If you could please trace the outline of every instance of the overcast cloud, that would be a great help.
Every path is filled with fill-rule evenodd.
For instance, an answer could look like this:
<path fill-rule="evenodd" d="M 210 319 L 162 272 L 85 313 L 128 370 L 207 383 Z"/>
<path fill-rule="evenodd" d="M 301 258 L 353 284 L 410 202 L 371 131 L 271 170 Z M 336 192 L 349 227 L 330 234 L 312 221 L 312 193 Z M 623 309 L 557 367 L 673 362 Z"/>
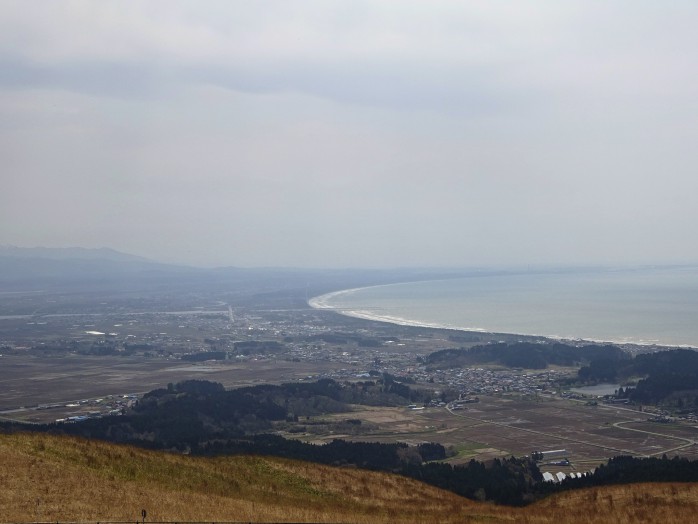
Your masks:
<path fill-rule="evenodd" d="M 109 247 L 165 261 L 201 265 L 340 267 L 359 266 L 466 266 L 490 264 L 618 264 L 698 262 L 696 146 L 698 135 L 698 6 L 693 2 L 598 1 L 563 2 L 431 1 L 190 1 L 71 1 L 37 2 L 1 0 L 0 11 L 0 245 Z"/>

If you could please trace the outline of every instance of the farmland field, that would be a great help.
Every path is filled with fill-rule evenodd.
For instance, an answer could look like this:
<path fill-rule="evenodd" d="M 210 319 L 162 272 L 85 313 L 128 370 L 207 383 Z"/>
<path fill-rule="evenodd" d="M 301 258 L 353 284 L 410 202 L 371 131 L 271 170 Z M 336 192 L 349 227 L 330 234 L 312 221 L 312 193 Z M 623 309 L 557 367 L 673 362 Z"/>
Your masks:
<path fill-rule="evenodd" d="M 544 470 L 549 466 L 556 471 L 587 471 L 616 455 L 652 456 L 679 455 L 689 458 L 698 458 L 698 429 L 693 424 L 673 422 L 665 424 L 647 421 L 649 416 L 641 411 L 618 406 L 606 405 L 589 406 L 577 401 L 546 396 L 534 400 L 482 395 L 478 404 L 468 404 L 466 409 L 452 411 L 444 407 L 413 410 L 406 408 L 374 408 L 358 407 L 350 416 L 378 425 L 378 429 L 354 439 L 389 442 L 398 440 L 413 444 L 424 442 L 438 442 L 459 452 L 451 461 L 486 460 L 497 457 L 529 455 L 534 450 L 542 451 L 564 449 L 570 462 L 569 466 L 542 464 Z M 323 439 L 314 435 L 311 440 L 316 442 L 339 437 L 329 434 Z M 332 415 L 336 419 L 346 418 L 347 414 Z"/>

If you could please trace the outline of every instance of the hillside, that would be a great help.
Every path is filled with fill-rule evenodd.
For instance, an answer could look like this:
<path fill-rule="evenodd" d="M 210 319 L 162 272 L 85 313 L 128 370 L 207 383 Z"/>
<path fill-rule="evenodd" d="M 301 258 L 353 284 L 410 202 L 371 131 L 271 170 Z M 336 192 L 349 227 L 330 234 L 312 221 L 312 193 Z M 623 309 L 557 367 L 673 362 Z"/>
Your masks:
<path fill-rule="evenodd" d="M 615 362 L 629 360 L 630 356 L 618 347 L 609 345 L 602 346 L 596 345 L 574 346 L 557 342 L 552 343 L 524 342 L 507 343 L 501 342 L 475 346 L 468 349 L 445 349 L 434 352 L 427 356 L 426 363 L 429 369 L 441 369 L 481 365 L 485 364 L 530 369 L 546 369 L 549 365 L 562 366 L 577 366 L 581 364 L 603 359 Z"/>
<path fill-rule="evenodd" d="M 475 520 L 533 522 L 688 522 L 698 509 L 698 484 L 648 484 L 599 488 L 564 493 L 525 508 L 508 508 L 473 502 L 403 477 L 348 468 L 335 468 L 281 459 L 253 457 L 222 457 L 211 459 L 161 453 L 81 439 L 34 434 L 0 435 L 0 486 L 0 521 L 75 521 L 136 520 L 144 507 L 148 512 L 148 520 L 208 521 L 415 522 L 461 522 Z"/>
<path fill-rule="evenodd" d="M 367 472 L 355 469 L 340 469 L 280 459 L 239 456 L 210 459 L 145 451 L 140 449 L 72 438 L 30 434 L 0 435 L 0 454 L 3 458 L 0 470 L 0 522 L 36 520 L 40 521 L 135 520 L 143 507 L 148 510 L 148 520 L 231 521 L 338 521 L 348 522 L 419 521 L 448 521 L 463 511 L 471 512 L 476 504 L 451 494 L 399 476 Z"/>

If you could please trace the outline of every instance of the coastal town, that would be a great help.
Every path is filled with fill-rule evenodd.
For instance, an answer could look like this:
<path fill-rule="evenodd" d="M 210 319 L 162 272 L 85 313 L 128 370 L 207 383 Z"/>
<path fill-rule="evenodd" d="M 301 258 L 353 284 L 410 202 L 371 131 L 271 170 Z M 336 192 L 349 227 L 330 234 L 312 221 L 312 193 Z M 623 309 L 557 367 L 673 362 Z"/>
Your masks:
<path fill-rule="evenodd" d="M 174 385 L 188 380 L 216 382 L 229 390 L 257 385 L 308 384 L 330 379 L 343 388 L 396 383 L 415 392 L 414 397 L 394 397 L 386 404 L 371 406 L 353 405 L 350 417 L 344 412 L 319 414 L 275 426 L 276 435 L 319 445 L 340 438 L 363 442 L 437 443 L 448 450 L 448 462 L 462 465 L 473 459 L 486 462 L 510 456 L 527 457 L 536 452 L 565 451 L 565 456 L 543 461 L 539 465 L 557 479 L 585 472 L 618 453 L 636 456 L 675 455 L 698 456 L 695 433 L 696 413 L 690 410 L 677 411 L 651 405 L 631 405 L 612 390 L 601 393 L 575 388 L 580 365 L 545 365 L 533 368 L 492 363 L 457 364 L 432 358 L 434 354 L 500 345 L 549 346 L 553 341 L 540 337 L 440 329 L 382 322 L 342 315 L 336 310 L 311 308 L 300 290 L 289 295 L 227 301 L 210 292 L 195 292 L 173 303 L 171 297 L 154 295 L 139 300 L 105 298 L 87 308 L 71 297 L 71 303 L 32 309 L 32 303 L 5 302 L 0 333 L 0 363 L 5 371 L 0 398 L 0 421 L 67 426 L 132 413 L 148 392 L 170 390 Z M 626 345 L 615 349 L 636 356 L 667 348 Z M 588 341 L 566 340 L 566 348 L 587 346 Z"/>
<path fill-rule="evenodd" d="M 432 404 L 444 406 L 446 402 L 483 395 L 515 394 L 520 396 L 555 395 L 572 398 L 578 395 L 560 387 L 564 380 L 574 378 L 577 369 L 552 367 L 540 371 L 494 366 L 434 368 L 425 362 L 430 353 L 448 348 L 460 348 L 500 341 L 516 342 L 521 336 L 464 332 L 387 324 L 342 316 L 333 311 L 302 308 L 270 311 L 214 304 L 179 312 L 106 312 L 98 314 L 7 316 L 3 321 L 0 360 L 6 366 L 27 358 L 38 366 L 21 366 L 15 379 L 36 369 L 37 374 L 23 377 L 28 380 L 50 380 L 62 366 L 75 364 L 69 357 L 81 357 L 93 366 L 94 382 L 81 376 L 86 392 L 99 393 L 95 397 L 56 401 L 36 395 L 12 395 L 13 387 L 0 397 L 0 415 L 7 418 L 24 410 L 32 413 L 30 420 L 47 420 L 45 413 L 63 413 L 56 421 L 79 421 L 83 418 L 115 414 L 131 406 L 139 394 L 187 376 L 210 377 L 232 387 L 258 382 L 277 383 L 293 381 L 312 381 L 325 378 L 341 381 L 370 380 L 387 373 L 407 383 L 432 389 L 440 399 Z M 142 373 L 121 374 L 118 380 L 101 381 L 100 372 L 108 376 L 113 360 L 153 370 L 144 382 Z M 264 369 L 253 380 L 243 369 Z M 649 351 L 654 348 L 633 346 L 626 349 L 636 352 Z M 51 362 L 52 373 L 49 377 L 40 362 Z M 117 383 L 126 390 L 110 390 L 109 382 Z"/>

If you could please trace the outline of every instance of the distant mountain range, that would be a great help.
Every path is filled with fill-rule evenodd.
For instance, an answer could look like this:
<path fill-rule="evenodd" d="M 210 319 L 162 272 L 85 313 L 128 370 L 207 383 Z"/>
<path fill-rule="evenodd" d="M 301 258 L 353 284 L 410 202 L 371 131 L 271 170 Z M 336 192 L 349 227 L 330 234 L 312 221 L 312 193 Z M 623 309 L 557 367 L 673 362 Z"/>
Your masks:
<path fill-rule="evenodd" d="M 372 285 L 460 276 L 458 271 L 419 269 L 323 269 L 285 268 L 278 267 L 248 268 L 233 267 L 203 268 L 162 263 L 108 248 L 90 249 L 81 247 L 61 248 L 47 248 L 43 247 L 25 248 L 0 245 L 0 292 L 87 292 L 96 297 L 100 293 L 158 293 L 163 294 L 207 293 L 213 297 L 225 292 L 225 301 L 232 301 L 234 297 L 259 297 L 260 303 L 299 307 L 305 307 L 307 298 L 332 291 Z"/>
<path fill-rule="evenodd" d="M 194 274 L 200 272 L 195 268 L 183 267 L 159 263 L 148 259 L 107 248 L 91 249 L 78 247 L 64 248 L 24 248 L 12 246 L 0 246 L 0 289 L 5 291 L 43 289 L 55 289 L 56 286 L 73 288 L 82 284 L 120 286 L 124 283 L 144 285 L 156 275 L 178 276 L 183 273 Z"/>
<path fill-rule="evenodd" d="M 38 247 L 26 248 L 8 245 L 0 245 L 0 257 L 25 258 L 38 258 L 56 260 L 78 259 L 83 260 L 106 260 L 124 262 L 152 262 L 145 258 L 117 251 L 113 249 L 104 247 L 91 249 L 82 247 L 54 248 Z"/>

